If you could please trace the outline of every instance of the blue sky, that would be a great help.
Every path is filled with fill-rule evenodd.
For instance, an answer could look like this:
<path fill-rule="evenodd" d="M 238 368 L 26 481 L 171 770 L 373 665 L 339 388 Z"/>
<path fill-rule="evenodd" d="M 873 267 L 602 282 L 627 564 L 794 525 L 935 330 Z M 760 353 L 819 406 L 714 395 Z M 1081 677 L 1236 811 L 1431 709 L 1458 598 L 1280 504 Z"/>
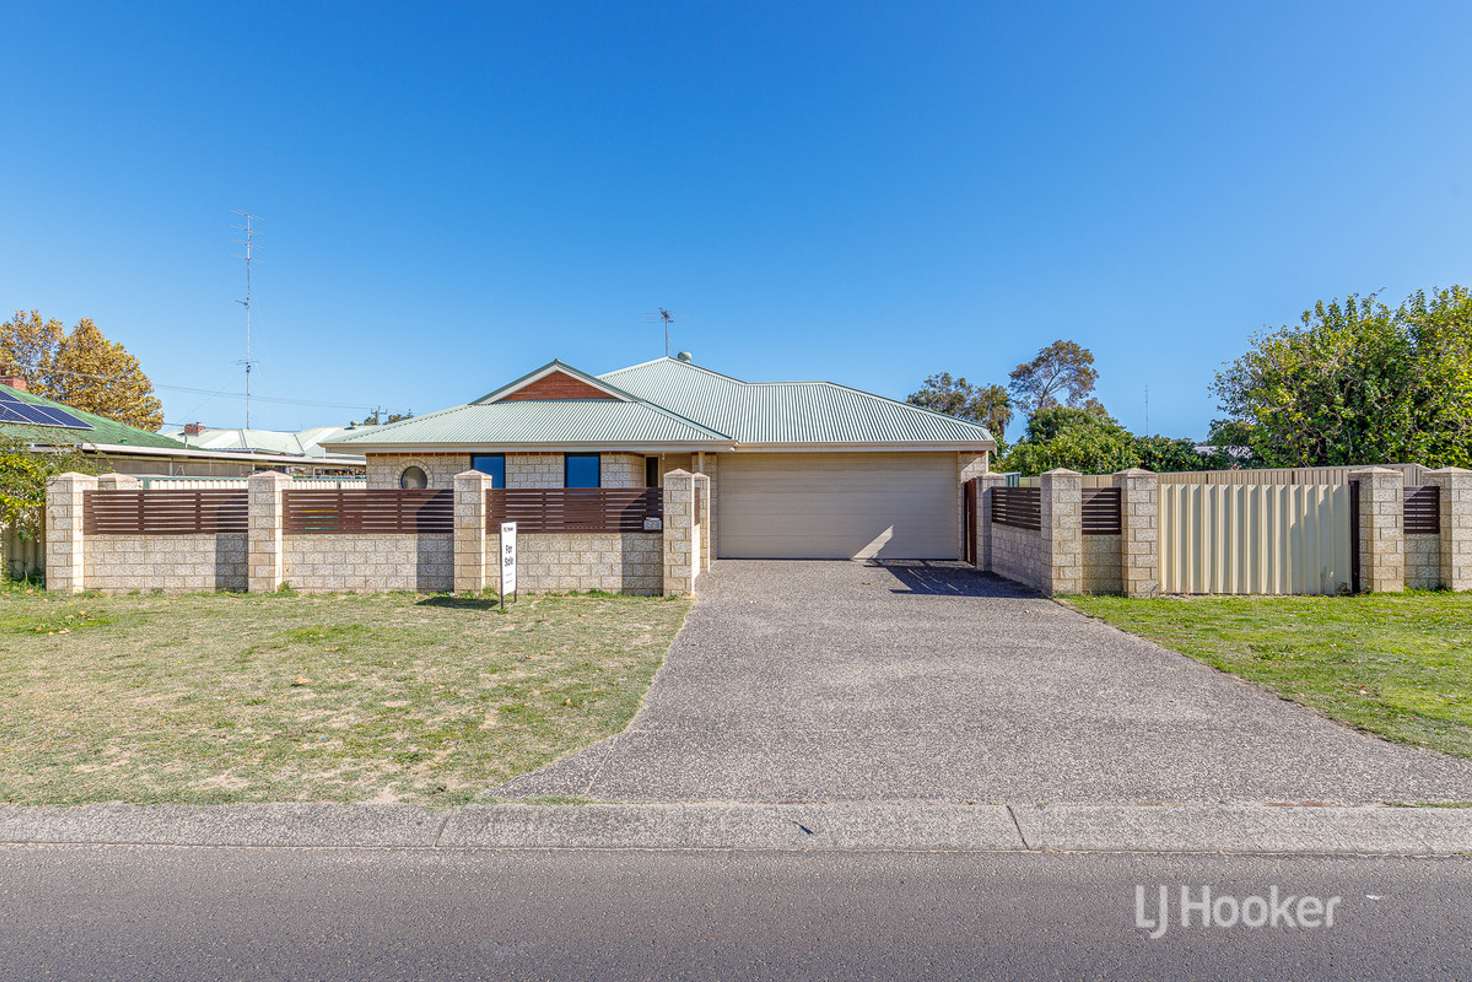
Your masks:
<path fill-rule="evenodd" d="M 676 344 L 710 367 L 745 378 L 829 378 L 901 398 L 933 371 L 993 382 L 1055 337 L 1075 338 L 1096 351 L 1102 401 L 1127 425 L 1142 430 L 1148 384 L 1152 431 L 1199 436 L 1216 411 L 1208 383 L 1257 329 L 1291 321 L 1317 297 L 1381 290 L 1394 299 L 1413 289 L 1472 280 L 1472 4 L 1382 4 L 923 5 L 444 5 L 411 15 L 391 7 L 248 4 L 21 6 L 1 11 L 13 52 L 0 107 L 8 144 L 0 165 L 0 308 L 35 307 L 70 323 L 87 314 L 139 356 L 163 395 L 168 421 L 240 425 L 241 401 L 183 390 L 240 391 L 242 273 L 234 208 L 261 214 L 256 262 L 256 392 L 286 400 L 426 411 L 472 398 L 556 356 L 595 373 L 662 354 L 656 306 L 676 312 Z M 255 424 L 283 428 L 346 421 L 354 409 L 258 401 Z"/>

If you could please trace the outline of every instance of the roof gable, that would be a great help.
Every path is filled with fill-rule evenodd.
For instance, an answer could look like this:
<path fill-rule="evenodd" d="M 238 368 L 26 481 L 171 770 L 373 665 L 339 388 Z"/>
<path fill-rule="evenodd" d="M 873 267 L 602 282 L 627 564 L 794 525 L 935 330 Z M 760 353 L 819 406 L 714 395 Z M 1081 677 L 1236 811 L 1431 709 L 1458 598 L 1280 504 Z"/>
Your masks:
<path fill-rule="evenodd" d="M 474 401 L 477 406 L 512 401 L 556 401 L 597 399 L 630 401 L 629 395 L 601 380 L 555 360 Z"/>

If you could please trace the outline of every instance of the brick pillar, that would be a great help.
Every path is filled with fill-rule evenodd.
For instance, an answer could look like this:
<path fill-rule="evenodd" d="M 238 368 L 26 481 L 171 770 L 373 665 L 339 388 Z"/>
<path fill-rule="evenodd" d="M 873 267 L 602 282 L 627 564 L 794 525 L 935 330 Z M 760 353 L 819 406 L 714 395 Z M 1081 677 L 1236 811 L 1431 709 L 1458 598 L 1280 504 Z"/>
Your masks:
<path fill-rule="evenodd" d="M 1359 480 L 1359 525 L 1360 580 L 1362 592 L 1400 592 L 1404 590 L 1404 537 L 1403 533 L 1404 495 L 1403 477 L 1400 471 L 1386 468 L 1374 467 L 1350 473 L 1350 480 Z"/>
<path fill-rule="evenodd" d="M 46 563 L 46 586 L 48 591 L 78 593 L 84 589 L 84 569 L 83 492 L 97 489 L 98 478 L 73 472 L 68 472 L 50 478 L 47 483 L 45 515 Z"/>
<path fill-rule="evenodd" d="M 1124 595 L 1130 597 L 1149 597 L 1159 593 L 1159 476 L 1141 468 L 1131 468 L 1114 474 L 1114 484 L 1120 491 L 1121 521 L 1120 553 L 1121 579 Z"/>
<path fill-rule="evenodd" d="M 1041 550 L 1041 592 L 1050 595 L 1074 594 L 1082 592 L 1082 538 L 1081 475 L 1073 471 L 1059 468 L 1040 476 L 1041 518 L 1040 542 Z"/>
<path fill-rule="evenodd" d="M 1457 468 L 1445 468 L 1430 472 L 1429 479 L 1440 487 L 1440 578 L 1443 589 L 1459 591 L 1472 590 L 1472 470 Z"/>
<path fill-rule="evenodd" d="M 248 480 L 248 592 L 274 592 L 282 586 L 284 573 L 284 556 L 283 539 L 284 517 L 283 491 L 292 481 L 287 475 L 272 470 L 253 474 Z"/>
<path fill-rule="evenodd" d="M 1005 486 L 1006 480 L 1005 476 L 995 473 L 985 473 L 977 475 L 978 483 L 978 491 L 976 499 L 974 523 L 976 567 L 979 571 L 991 571 L 993 567 L 992 562 L 992 529 L 991 514 L 992 510 L 991 489 Z"/>
<path fill-rule="evenodd" d="M 693 594 L 698 571 L 694 559 L 696 554 L 692 547 L 696 533 L 693 512 L 693 475 L 681 468 L 665 473 L 663 491 L 664 514 L 663 519 L 664 594 L 668 596 Z"/>
<path fill-rule="evenodd" d="M 710 568 L 713 532 L 711 518 L 713 501 L 712 496 L 713 489 L 709 476 L 703 473 L 697 473 L 692 476 L 692 487 L 699 488 L 701 501 L 701 514 L 694 516 L 696 531 L 695 553 L 700 557 L 697 576 Z"/>
<path fill-rule="evenodd" d="M 97 478 L 97 490 L 138 490 L 141 486 L 141 480 L 135 476 L 116 473 L 103 474 Z"/>
<path fill-rule="evenodd" d="M 481 593 L 487 586 L 486 542 L 487 498 L 486 492 L 493 485 L 490 476 L 474 469 L 455 474 L 453 479 L 454 509 L 453 564 L 453 590 L 458 593 Z M 499 566 L 496 566 L 495 584 L 499 587 Z"/>

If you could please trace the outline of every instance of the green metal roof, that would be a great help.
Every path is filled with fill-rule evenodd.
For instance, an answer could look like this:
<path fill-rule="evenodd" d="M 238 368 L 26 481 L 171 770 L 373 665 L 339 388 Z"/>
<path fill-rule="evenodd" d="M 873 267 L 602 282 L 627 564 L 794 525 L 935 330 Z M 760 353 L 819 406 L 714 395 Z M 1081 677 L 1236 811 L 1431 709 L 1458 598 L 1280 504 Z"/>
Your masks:
<path fill-rule="evenodd" d="M 84 430 L 59 427 L 9 423 L 0 423 L 0 435 L 19 439 L 32 444 L 48 446 L 61 446 L 83 444 L 116 445 L 176 450 L 189 449 L 184 444 L 167 436 L 127 425 L 29 392 L 18 390 L 0 383 L 0 389 L 28 403 L 61 409 L 77 417 L 90 428 Z"/>
<path fill-rule="evenodd" d="M 697 444 L 730 443 L 723 436 L 643 401 L 593 400 L 521 401 L 463 405 L 393 423 L 338 435 L 322 445 L 350 451 L 359 446 L 450 444 L 495 446 L 576 443 L 624 444 Z"/>
<path fill-rule="evenodd" d="M 571 444 L 636 445 L 663 444 L 719 446 L 775 444 L 885 446 L 989 444 L 993 439 L 985 427 L 831 382 L 745 382 L 670 357 L 593 377 L 555 360 L 476 401 L 400 422 L 339 434 L 322 445 L 347 451 L 451 445 L 488 447 Z M 550 369 L 557 369 L 610 390 L 615 399 L 490 401 Z"/>
<path fill-rule="evenodd" d="M 835 443 L 865 444 L 964 443 L 992 442 L 992 435 L 982 426 L 832 382 L 818 381 L 748 383 L 677 359 L 663 358 L 600 375 L 600 379 L 636 396 L 702 422 L 745 444 L 812 444 Z"/>

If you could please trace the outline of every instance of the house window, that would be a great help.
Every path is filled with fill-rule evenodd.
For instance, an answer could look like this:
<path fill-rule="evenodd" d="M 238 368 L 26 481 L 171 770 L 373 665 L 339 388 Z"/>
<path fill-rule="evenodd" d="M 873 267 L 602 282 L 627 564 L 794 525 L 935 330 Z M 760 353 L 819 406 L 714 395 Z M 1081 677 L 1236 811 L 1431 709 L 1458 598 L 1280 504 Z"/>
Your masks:
<path fill-rule="evenodd" d="M 400 489 L 413 490 L 426 489 L 428 485 L 428 478 L 426 472 L 419 466 L 409 466 L 402 471 L 399 480 Z"/>
<path fill-rule="evenodd" d="M 471 465 L 472 469 L 491 476 L 493 488 L 506 488 L 505 459 L 505 454 L 478 454 L 471 457 Z"/>
<path fill-rule="evenodd" d="M 597 488 L 601 486 L 601 459 L 599 454 L 564 454 L 564 488 Z"/>
<path fill-rule="evenodd" d="M 660 459 L 657 457 L 645 457 L 645 475 L 646 487 L 651 488 L 659 487 L 660 467 Z"/>

